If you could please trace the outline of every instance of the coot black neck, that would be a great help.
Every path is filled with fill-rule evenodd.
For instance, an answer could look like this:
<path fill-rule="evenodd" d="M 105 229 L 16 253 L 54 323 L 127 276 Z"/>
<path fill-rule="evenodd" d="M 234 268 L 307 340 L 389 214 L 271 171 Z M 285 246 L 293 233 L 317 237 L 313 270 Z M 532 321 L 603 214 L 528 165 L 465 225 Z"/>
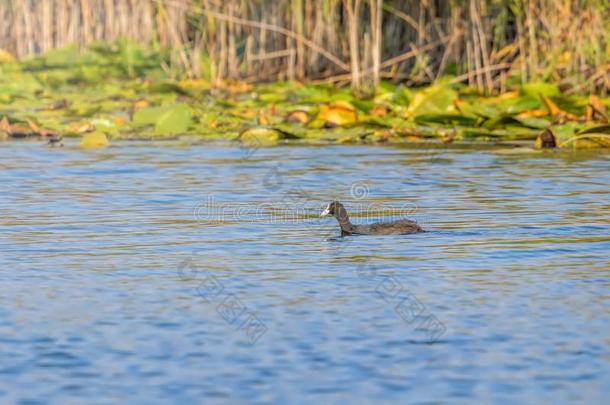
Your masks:
<path fill-rule="evenodd" d="M 335 216 L 340 225 L 342 233 L 342 235 L 351 234 L 353 231 L 353 226 L 350 221 L 346 210 L 343 206 L 339 206 L 337 211 L 335 214 Z"/>

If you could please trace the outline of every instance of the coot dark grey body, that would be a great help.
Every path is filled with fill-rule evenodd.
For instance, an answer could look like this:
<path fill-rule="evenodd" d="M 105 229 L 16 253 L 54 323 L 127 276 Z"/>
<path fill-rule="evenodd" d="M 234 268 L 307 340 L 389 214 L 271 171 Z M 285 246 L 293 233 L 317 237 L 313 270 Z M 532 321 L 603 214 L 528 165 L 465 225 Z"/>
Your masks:
<path fill-rule="evenodd" d="M 341 232 L 342 236 L 349 235 L 394 235 L 420 233 L 425 231 L 415 222 L 410 220 L 400 220 L 392 222 L 382 223 L 377 223 L 366 225 L 354 225 L 350 222 L 349 217 L 345 208 L 339 201 L 334 201 L 329 203 L 325 210 L 321 213 L 320 217 L 333 216 L 337 219 L 341 228 Z"/>

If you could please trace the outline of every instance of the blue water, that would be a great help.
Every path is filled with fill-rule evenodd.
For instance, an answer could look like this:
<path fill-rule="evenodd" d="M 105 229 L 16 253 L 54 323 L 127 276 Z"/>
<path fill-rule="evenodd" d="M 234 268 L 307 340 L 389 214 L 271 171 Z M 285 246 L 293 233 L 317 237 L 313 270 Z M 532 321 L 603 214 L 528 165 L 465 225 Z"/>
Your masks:
<path fill-rule="evenodd" d="M 60 149 L 34 142 L 0 142 L 0 403 L 162 403 L 188 401 L 207 403 L 372 403 L 505 402 L 543 403 L 549 401 L 603 403 L 610 395 L 610 154 L 601 152 L 536 152 L 507 149 L 339 146 L 321 147 L 290 146 L 249 150 L 230 145 L 117 142 L 107 149 L 81 150 L 71 143 Z M 334 199 L 342 200 L 356 223 L 407 217 L 417 220 L 429 232 L 405 236 L 340 238 L 336 221 L 317 217 L 323 205 Z"/>

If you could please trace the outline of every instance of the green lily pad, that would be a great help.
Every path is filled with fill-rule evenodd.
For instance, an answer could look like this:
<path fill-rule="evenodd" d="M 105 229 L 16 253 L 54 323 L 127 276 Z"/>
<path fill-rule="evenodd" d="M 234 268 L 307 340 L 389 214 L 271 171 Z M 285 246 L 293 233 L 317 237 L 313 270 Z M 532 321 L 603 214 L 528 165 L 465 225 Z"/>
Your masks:
<path fill-rule="evenodd" d="M 522 118 L 514 116 L 509 115 L 505 115 L 492 119 L 488 120 L 482 127 L 489 129 L 493 129 L 502 128 L 510 126 L 522 127 L 536 129 L 545 129 L 550 125 L 550 121 L 544 119 L 538 118 Z"/>
<path fill-rule="evenodd" d="M 525 95 L 534 98 L 538 98 L 541 94 L 547 97 L 551 97 L 560 95 L 560 91 L 558 85 L 542 82 L 533 82 L 522 85 L 521 92 Z"/>
<path fill-rule="evenodd" d="M 580 134 L 599 133 L 606 134 L 610 134 L 610 124 L 606 124 L 602 125 L 597 125 L 586 128 L 578 132 L 579 136 Z"/>
<path fill-rule="evenodd" d="M 406 113 L 407 117 L 415 117 L 426 114 L 441 114 L 453 112 L 453 103 L 457 96 L 457 94 L 452 88 L 438 84 L 436 84 L 419 91 L 414 95 L 407 109 Z"/>
<path fill-rule="evenodd" d="M 423 114 L 415 117 L 415 122 L 419 124 L 426 124 L 430 123 L 439 124 L 451 125 L 468 126 L 473 126 L 477 123 L 478 119 L 476 118 L 463 115 L 459 114 L 438 114 L 432 113 L 430 114 Z"/>
<path fill-rule="evenodd" d="M 133 117 L 132 123 L 133 121 L 134 126 L 153 125 L 155 124 L 158 118 L 168 107 L 162 107 L 148 107 L 142 108 L 136 111 Z"/>
<path fill-rule="evenodd" d="M 149 88 L 149 92 L 154 93 L 173 93 L 188 96 L 191 94 L 188 91 L 179 85 L 175 83 L 169 82 L 161 82 L 157 83 L 151 84 Z"/>
<path fill-rule="evenodd" d="M 170 107 L 159 116 L 155 124 L 155 134 L 160 135 L 174 135 L 187 132 L 187 130 L 192 121 L 192 111 L 190 107 L 183 103 L 179 103 Z"/>
<path fill-rule="evenodd" d="M 192 110 L 186 103 L 179 103 L 174 105 L 155 107 L 146 107 L 135 112 L 133 119 L 133 125 L 136 127 L 147 125 L 155 125 L 154 131 L 156 135 L 173 135 L 185 133 L 189 127 L 192 121 Z"/>

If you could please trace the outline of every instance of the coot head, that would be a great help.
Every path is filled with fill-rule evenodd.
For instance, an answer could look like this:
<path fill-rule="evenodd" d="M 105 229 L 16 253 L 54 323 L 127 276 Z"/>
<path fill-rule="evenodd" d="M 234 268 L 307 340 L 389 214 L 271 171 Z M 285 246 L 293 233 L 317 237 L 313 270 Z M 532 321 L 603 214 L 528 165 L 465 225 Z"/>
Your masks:
<path fill-rule="evenodd" d="M 335 217 L 339 219 L 347 219 L 347 212 L 344 206 L 338 201 L 332 201 L 325 208 L 320 215 L 320 217 L 324 217 L 331 216 Z"/>

